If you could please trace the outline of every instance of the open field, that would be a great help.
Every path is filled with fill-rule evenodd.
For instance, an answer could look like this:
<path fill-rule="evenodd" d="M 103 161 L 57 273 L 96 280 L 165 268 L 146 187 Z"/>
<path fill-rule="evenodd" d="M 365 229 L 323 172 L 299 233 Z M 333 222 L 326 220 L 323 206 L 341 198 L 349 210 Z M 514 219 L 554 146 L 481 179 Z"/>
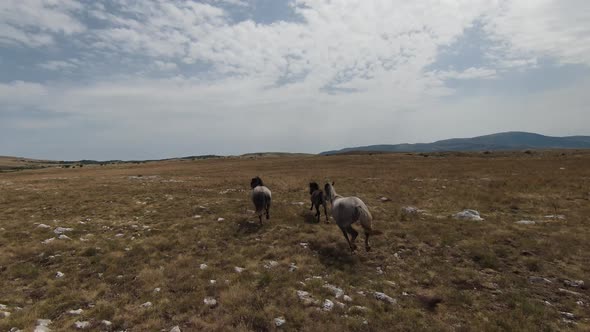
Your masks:
<path fill-rule="evenodd" d="M 277 316 L 286 319 L 280 330 L 323 331 L 517 331 L 590 330 L 590 173 L 590 152 L 561 152 L 444 154 L 418 155 L 397 154 L 216 159 L 99 166 L 72 169 L 50 168 L 0 174 L 0 304 L 0 332 L 14 327 L 32 332 L 39 319 L 52 319 L 49 329 L 72 330 L 76 321 L 88 321 L 88 330 L 167 331 L 178 325 L 182 331 L 274 330 Z M 373 251 L 366 253 L 362 247 L 352 256 L 340 231 L 334 224 L 315 223 L 309 210 L 308 181 L 335 180 L 335 189 L 342 195 L 356 195 L 366 202 L 374 216 L 374 227 L 384 233 L 372 238 Z M 258 228 L 248 196 L 250 178 L 259 174 L 274 194 L 270 220 Z M 485 221 L 456 220 L 450 216 L 464 209 L 478 209 Z M 376 299 L 373 292 L 383 292 L 397 301 L 393 304 Z M 414 214 L 401 213 L 409 205 L 425 211 Z M 56 227 L 73 228 L 62 233 L 69 238 L 58 239 Z M 308 291 L 311 297 L 300 301 L 296 291 Z M 335 304 L 331 310 L 321 309 L 326 298 Z M 208 296 L 218 301 L 213 308 L 203 302 Z M 348 297 L 342 296 L 325 284 L 336 286 Z M 515 224 L 522 219 L 537 222 L 529 225 Z"/>

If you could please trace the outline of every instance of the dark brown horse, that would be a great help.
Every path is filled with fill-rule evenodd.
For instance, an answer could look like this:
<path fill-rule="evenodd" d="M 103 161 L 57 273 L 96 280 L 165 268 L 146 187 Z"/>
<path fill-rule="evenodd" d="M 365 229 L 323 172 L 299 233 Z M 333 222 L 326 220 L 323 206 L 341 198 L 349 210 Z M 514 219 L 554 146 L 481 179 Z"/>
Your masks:
<path fill-rule="evenodd" d="M 327 213 L 326 202 L 325 198 L 324 193 L 316 182 L 310 182 L 309 185 L 309 192 L 311 196 L 311 204 L 310 211 L 312 211 L 315 205 L 316 211 L 315 215 L 317 218 L 317 222 L 319 222 L 321 217 L 320 206 L 323 206 L 326 219 L 326 223 L 329 223 L 329 218 Z"/>
<path fill-rule="evenodd" d="M 269 211 L 271 204 L 271 192 L 263 183 L 261 178 L 257 176 L 251 180 L 251 184 L 252 192 L 251 197 L 255 207 L 256 214 L 259 218 L 259 221 L 262 226 L 262 215 L 266 213 L 266 217 L 267 221 L 270 218 Z"/>

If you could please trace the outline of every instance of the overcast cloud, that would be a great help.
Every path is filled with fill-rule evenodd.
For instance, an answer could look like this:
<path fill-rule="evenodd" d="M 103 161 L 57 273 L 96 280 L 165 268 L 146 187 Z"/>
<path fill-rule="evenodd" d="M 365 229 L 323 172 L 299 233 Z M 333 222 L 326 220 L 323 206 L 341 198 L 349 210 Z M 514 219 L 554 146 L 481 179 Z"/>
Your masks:
<path fill-rule="evenodd" d="M 590 3 L 586 0 L 551 1 L 427 0 L 416 1 L 378 0 L 211 0 L 207 1 L 113 0 L 0 0 L 0 154 L 55 159 L 145 159 L 204 154 L 236 154 L 260 151 L 317 152 L 343 147 L 385 143 L 424 142 L 453 137 L 466 137 L 511 130 L 528 131 L 551 135 L 590 134 Z"/>

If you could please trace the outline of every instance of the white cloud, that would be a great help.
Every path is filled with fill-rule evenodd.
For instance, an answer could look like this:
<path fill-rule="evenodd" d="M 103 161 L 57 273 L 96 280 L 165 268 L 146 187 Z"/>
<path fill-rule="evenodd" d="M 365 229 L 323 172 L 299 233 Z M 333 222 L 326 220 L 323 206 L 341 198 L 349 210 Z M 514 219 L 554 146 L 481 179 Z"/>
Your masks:
<path fill-rule="evenodd" d="M 76 1 L 70 0 L 53 0 L 49 1 L 35 0 L 2 0 L 0 4 L 0 39 L 3 44 L 14 43 L 32 47 L 45 46 L 53 43 L 54 41 L 52 34 L 62 34 L 69 35 L 83 32 L 86 28 L 78 19 L 74 17 L 76 12 L 82 9 L 82 4 Z"/>
<path fill-rule="evenodd" d="M 48 70 L 53 71 L 68 71 L 77 68 L 79 65 L 79 61 L 74 59 L 69 59 L 71 60 L 53 60 L 38 64 L 38 67 Z"/>
<path fill-rule="evenodd" d="M 497 78 L 497 72 L 495 69 L 483 68 L 476 68 L 472 67 L 461 71 L 457 71 L 453 70 L 447 71 L 440 71 L 436 73 L 437 77 L 443 80 L 452 79 L 458 80 L 475 79 L 492 79 Z"/>
<path fill-rule="evenodd" d="M 534 61 L 539 57 L 548 57 L 564 64 L 579 64 L 590 65 L 590 4 L 585 0 L 572 0 L 568 1 L 552 0 L 537 0 L 533 1 L 502 1 L 500 6 L 489 13 L 486 18 L 484 28 L 487 33 L 500 44 L 500 57 L 507 57 L 519 61 Z M 517 61 L 511 65 L 521 65 Z"/>

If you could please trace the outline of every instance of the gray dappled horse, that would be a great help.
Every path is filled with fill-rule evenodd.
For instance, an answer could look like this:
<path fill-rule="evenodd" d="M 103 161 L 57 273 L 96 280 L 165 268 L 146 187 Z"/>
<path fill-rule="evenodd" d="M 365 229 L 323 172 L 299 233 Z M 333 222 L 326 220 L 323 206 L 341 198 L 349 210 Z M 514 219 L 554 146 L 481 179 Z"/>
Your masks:
<path fill-rule="evenodd" d="M 309 183 L 309 188 L 311 203 L 310 211 L 312 211 L 315 205 L 316 211 L 315 217 L 317 217 L 317 221 L 319 224 L 321 216 L 320 206 L 323 206 L 326 219 L 326 223 L 329 223 L 329 218 L 327 213 L 326 202 L 325 196 L 323 191 L 319 187 L 319 185 L 315 182 Z"/>
<path fill-rule="evenodd" d="M 379 234 L 372 229 L 372 216 L 364 202 L 360 199 L 356 197 L 343 197 L 337 194 L 334 189 L 334 182 L 331 184 L 326 182 L 324 189 L 327 197 L 331 204 L 331 213 L 336 223 L 341 230 L 347 241 L 353 253 L 357 248 L 355 240 L 359 233 L 352 227 L 353 223 L 359 221 L 365 233 L 365 249 L 368 251 L 372 250 L 369 244 L 369 236 L 372 234 Z M 352 237 L 349 239 L 348 234 Z"/>
<path fill-rule="evenodd" d="M 262 226 L 262 216 L 265 212 L 267 221 L 270 217 L 269 215 L 269 211 L 271 204 L 271 192 L 263 183 L 260 177 L 257 176 L 251 180 L 251 186 L 252 190 L 251 197 L 253 203 L 255 207 L 255 211 L 259 218 L 260 223 Z"/>

